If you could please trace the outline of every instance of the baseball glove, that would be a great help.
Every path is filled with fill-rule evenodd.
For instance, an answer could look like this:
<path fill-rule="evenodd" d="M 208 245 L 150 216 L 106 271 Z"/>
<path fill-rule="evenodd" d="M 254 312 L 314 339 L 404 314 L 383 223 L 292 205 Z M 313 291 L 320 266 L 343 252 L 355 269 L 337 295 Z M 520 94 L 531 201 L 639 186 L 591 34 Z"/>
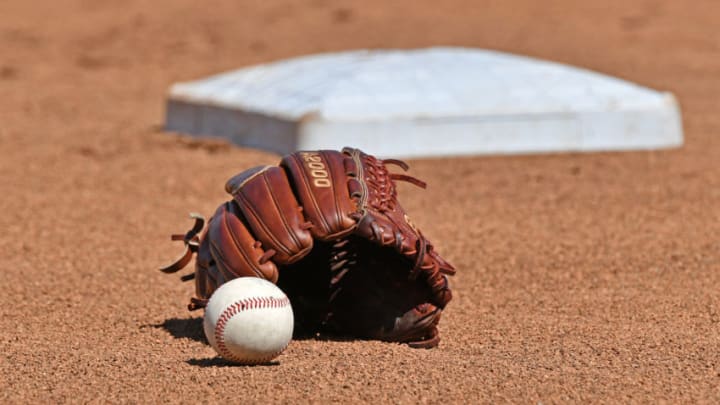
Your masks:
<path fill-rule="evenodd" d="M 261 277 L 278 284 L 291 300 L 296 322 L 296 336 L 322 333 L 406 343 L 413 347 L 432 348 L 439 343 L 438 324 L 442 311 L 451 299 L 447 276 L 455 273 L 454 268 L 437 254 L 433 246 L 414 225 L 398 202 L 395 181 L 406 181 L 424 188 L 423 182 L 407 175 L 388 172 L 389 164 L 408 169 L 404 162 L 392 159 L 380 160 L 357 149 L 346 148 L 341 151 L 324 150 L 296 152 L 284 157 L 279 166 L 254 167 L 228 179 L 225 189 L 233 198 L 219 206 L 205 228 L 202 216 L 194 214 L 195 226 L 186 235 L 173 235 L 172 240 L 184 240 L 186 253 L 173 264 L 160 270 L 170 274 L 186 266 L 197 252 L 195 272 L 182 278 L 195 280 L 196 292 L 189 305 L 190 310 L 204 307 L 214 290 L 226 281 L 243 276 Z"/>

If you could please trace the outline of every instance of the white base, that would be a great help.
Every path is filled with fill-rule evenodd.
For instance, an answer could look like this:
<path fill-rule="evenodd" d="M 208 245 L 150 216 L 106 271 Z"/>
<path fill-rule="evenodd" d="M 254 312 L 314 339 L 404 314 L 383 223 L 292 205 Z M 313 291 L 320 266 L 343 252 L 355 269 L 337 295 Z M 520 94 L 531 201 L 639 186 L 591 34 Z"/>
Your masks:
<path fill-rule="evenodd" d="M 243 69 L 195 82 L 176 84 L 171 89 L 167 107 L 166 127 L 170 130 L 192 134 L 226 137 L 236 144 L 286 154 L 297 150 L 334 149 L 351 146 L 382 157 L 412 157 L 576 151 L 604 151 L 667 148 L 682 145 L 683 139 L 679 107 L 672 94 L 658 92 L 600 74 L 553 63 L 493 52 L 453 48 L 431 48 L 417 51 L 364 51 L 312 56 Z"/>

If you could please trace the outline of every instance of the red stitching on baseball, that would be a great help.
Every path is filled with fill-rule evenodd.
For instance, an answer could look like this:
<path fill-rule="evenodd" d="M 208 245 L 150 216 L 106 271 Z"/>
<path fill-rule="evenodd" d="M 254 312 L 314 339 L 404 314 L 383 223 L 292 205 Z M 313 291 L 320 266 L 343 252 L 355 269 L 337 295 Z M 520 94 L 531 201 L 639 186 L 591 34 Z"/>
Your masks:
<path fill-rule="evenodd" d="M 215 329 L 215 339 L 217 348 L 221 356 L 229 360 L 240 362 L 247 360 L 238 357 L 228 350 L 224 340 L 224 333 L 226 325 L 232 317 L 243 311 L 253 309 L 269 307 L 274 308 L 284 307 L 290 305 L 290 300 L 286 297 L 279 298 L 273 297 L 247 298 L 237 301 L 225 308 L 219 317 Z M 287 344 L 283 348 L 263 358 L 251 361 L 253 363 L 261 363 L 270 360 L 287 348 Z"/>

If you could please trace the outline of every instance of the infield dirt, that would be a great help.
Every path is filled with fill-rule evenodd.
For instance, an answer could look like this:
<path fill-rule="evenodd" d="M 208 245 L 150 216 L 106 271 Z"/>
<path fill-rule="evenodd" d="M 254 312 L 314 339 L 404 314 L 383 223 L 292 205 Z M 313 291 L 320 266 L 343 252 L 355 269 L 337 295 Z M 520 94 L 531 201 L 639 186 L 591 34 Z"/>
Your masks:
<path fill-rule="evenodd" d="M 9 0 L 0 3 L 0 187 L 2 202 L 0 245 L 4 250 L 0 304 L 0 403 L 366 402 L 371 403 L 618 403 L 718 403 L 720 399 L 720 169 L 717 163 L 720 151 L 720 3 L 714 0 L 577 2 L 570 0 L 487 2 L 461 1 L 217 1 L 210 4 L 188 0 L 32 2 Z M 163 132 L 164 97 L 169 84 L 258 63 L 313 53 L 363 48 L 412 48 L 436 45 L 468 46 L 510 52 L 575 65 L 675 93 L 683 110 L 686 146 L 668 151 L 412 160 L 410 173 L 430 184 L 427 191 L 400 185 L 401 202 L 442 254 L 459 269 L 451 284 L 455 294 L 441 322 L 442 346 L 431 351 L 378 342 L 295 340 L 274 366 L 230 367 L 203 340 L 200 315 L 184 309 L 193 286 L 156 270 L 180 253 L 181 247 L 167 237 L 190 227 L 189 211 L 210 215 L 227 196 L 222 185 L 234 173 L 258 164 L 276 164 L 280 156 L 214 141 L 200 141 Z"/>

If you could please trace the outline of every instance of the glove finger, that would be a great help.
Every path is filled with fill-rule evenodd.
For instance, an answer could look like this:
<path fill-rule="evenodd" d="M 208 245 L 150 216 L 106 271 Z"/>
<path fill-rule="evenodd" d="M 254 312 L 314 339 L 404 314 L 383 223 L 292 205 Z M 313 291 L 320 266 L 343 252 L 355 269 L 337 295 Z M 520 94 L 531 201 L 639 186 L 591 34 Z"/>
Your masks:
<path fill-rule="evenodd" d="M 259 167 L 250 172 L 243 172 L 228 181 L 226 188 L 232 195 L 247 224 L 253 235 L 262 243 L 262 247 L 268 251 L 272 249 L 275 253 L 272 258 L 275 263 L 280 264 L 292 263 L 304 257 L 310 250 L 313 244 L 312 236 L 309 230 L 313 225 L 305 220 L 300 207 L 294 195 L 286 174 L 283 169 L 274 166 Z"/>
<path fill-rule="evenodd" d="M 333 240 L 347 235 L 352 232 L 356 225 L 356 220 L 350 216 L 357 212 L 357 205 L 351 197 L 348 187 L 348 172 L 352 170 L 352 161 L 345 155 L 336 151 L 314 151 L 312 152 L 298 152 L 285 156 L 281 163 L 294 187 L 298 199 L 304 210 L 305 217 L 314 225 L 310 231 L 313 236 L 321 240 Z"/>
<path fill-rule="evenodd" d="M 401 317 L 397 319 L 394 334 L 390 336 L 393 340 L 408 342 L 412 347 L 419 348 L 431 348 L 437 346 L 440 340 L 437 326 L 441 318 L 442 310 L 430 304 L 423 304 L 415 307 L 408 311 Z"/>
<path fill-rule="evenodd" d="M 241 214 L 237 206 L 233 201 L 229 201 L 219 207 L 210 221 L 206 237 L 210 253 L 220 275 L 224 281 L 243 276 L 252 276 L 264 278 L 274 283 L 278 280 L 278 273 L 276 265 L 271 261 L 263 261 L 269 251 L 264 251 L 248 230 L 241 218 Z"/>

